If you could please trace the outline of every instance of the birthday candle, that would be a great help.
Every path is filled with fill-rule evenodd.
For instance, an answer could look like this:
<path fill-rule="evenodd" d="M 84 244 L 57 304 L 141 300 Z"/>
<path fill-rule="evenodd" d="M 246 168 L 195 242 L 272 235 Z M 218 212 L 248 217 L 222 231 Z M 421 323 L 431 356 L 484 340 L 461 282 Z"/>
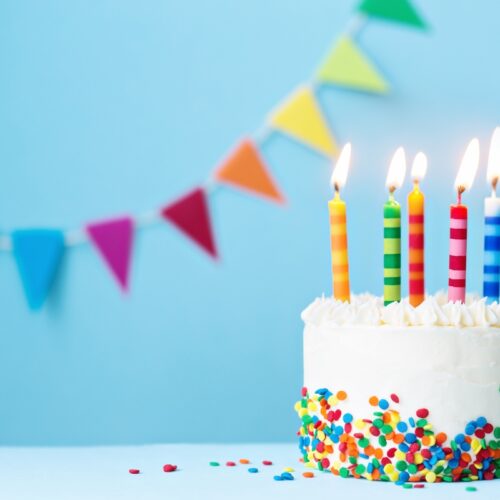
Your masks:
<path fill-rule="evenodd" d="M 484 272 L 483 295 L 487 298 L 488 302 L 498 301 L 500 293 L 500 199 L 496 195 L 496 188 L 500 174 L 500 127 L 497 127 L 493 134 L 490 146 L 487 174 L 487 180 L 491 184 L 492 190 L 491 196 L 486 198 L 484 203 L 485 221 L 484 252 Z"/>
<path fill-rule="evenodd" d="M 455 181 L 455 187 L 458 197 L 457 204 L 450 207 L 450 236 L 448 298 L 450 302 L 465 302 L 466 286 L 466 267 L 467 245 L 467 221 L 468 211 L 466 206 L 462 204 L 462 194 L 471 187 L 476 173 L 479 161 L 479 143 L 476 138 L 470 141 L 463 158 Z"/>
<path fill-rule="evenodd" d="M 411 173 L 414 187 L 408 198 L 409 241 L 409 301 L 411 305 L 415 307 L 422 303 L 424 299 L 425 288 L 424 273 L 424 196 L 420 189 L 420 182 L 425 175 L 427 167 L 427 159 L 424 153 L 420 152 L 416 155 L 413 163 Z"/>
<path fill-rule="evenodd" d="M 402 185 L 404 179 L 406 168 L 406 163 L 404 149 L 400 147 L 396 151 L 391 162 L 387 176 L 386 185 L 389 191 L 389 199 L 384 205 L 384 306 L 401 299 L 401 211 L 399 203 L 394 199 L 394 191 Z"/>
<path fill-rule="evenodd" d="M 346 211 L 346 204 L 340 197 L 340 190 L 345 184 L 350 161 L 351 149 L 350 143 L 347 143 L 342 150 L 332 175 L 331 182 L 335 192 L 334 198 L 328 202 L 330 221 L 331 249 L 333 288 L 334 299 L 349 302 L 350 298 L 349 268 L 348 263 L 347 238 Z"/>

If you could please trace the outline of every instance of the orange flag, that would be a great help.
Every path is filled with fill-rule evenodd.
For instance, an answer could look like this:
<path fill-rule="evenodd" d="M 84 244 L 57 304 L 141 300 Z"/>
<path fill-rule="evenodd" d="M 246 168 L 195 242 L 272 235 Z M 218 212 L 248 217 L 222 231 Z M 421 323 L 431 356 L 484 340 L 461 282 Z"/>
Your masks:
<path fill-rule="evenodd" d="M 214 177 L 217 181 L 237 187 L 265 197 L 282 204 L 285 201 L 283 196 L 276 185 L 253 142 L 249 139 L 245 139 L 233 150 L 229 156 L 215 172 Z"/>

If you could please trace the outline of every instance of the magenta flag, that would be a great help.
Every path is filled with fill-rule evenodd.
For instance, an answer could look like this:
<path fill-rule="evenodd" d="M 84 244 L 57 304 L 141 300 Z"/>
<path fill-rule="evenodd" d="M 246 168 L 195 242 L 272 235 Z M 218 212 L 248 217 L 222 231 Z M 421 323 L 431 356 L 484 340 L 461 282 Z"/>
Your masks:
<path fill-rule="evenodd" d="M 123 291 L 128 291 L 128 280 L 133 241 L 134 227 L 133 219 L 129 217 L 123 217 L 116 219 L 88 224 L 86 227 L 86 232 L 100 255 L 118 282 Z"/>

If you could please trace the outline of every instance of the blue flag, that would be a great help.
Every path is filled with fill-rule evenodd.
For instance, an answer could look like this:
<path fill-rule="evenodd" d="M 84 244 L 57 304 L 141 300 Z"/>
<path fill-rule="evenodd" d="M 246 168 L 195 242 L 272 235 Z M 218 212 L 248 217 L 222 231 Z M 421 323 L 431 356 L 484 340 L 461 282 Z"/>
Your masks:
<path fill-rule="evenodd" d="M 24 230 L 17 230 L 12 233 L 13 252 L 21 278 L 27 300 L 31 309 L 36 310 L 41 308 L 49 292 L 64 251 L 64 237 L 62 231 L 49 229 L 28 229 Z"/>

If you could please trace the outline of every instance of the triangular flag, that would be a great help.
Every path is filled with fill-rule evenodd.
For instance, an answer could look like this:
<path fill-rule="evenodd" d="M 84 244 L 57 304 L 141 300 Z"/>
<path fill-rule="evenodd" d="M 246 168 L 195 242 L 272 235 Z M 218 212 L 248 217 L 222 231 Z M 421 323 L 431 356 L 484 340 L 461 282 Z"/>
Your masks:
<path fill-rule="evenodd" d="M 245 139 L 231 152 L 229 156 L 215 172 L 214 177 L 217 181 L 231 185 L 263 196 L 280 203 L 284 202 L 284 198 L 278 188 L 271 176 L 261 156 L 252 141 Z"/>
<path fill-rule="evenodd" d="M 31 309 L 36 310 L 41 308 L 49 292 L 64 251 L 64 237 L 62 231 L 49 229 L 15 230 L 12 235 L 13 252 L 21 278 L 27 300 Z"/>
<path fill-rule="evenodd" d="M 426 29 L 426 24 L 415 9 L 409 0 L 363 0 L 359 6 L 358 10 L 370 16 L 392 21 L 398 22 L 412 26 Z"/>
<path fill-rule="evenodd" d="M 289 135 L 315 149 L 329 156 L 338 154 L 338 148 L 334 140 L 318 104 L 310 87 L 301 87 L 286 100 L 277 110 L 273 112 L 269 120 L 272 127 L 281 131 Z"/>
<path fill-rule="evenodd" d="M 344 36 L 338 41 L 317 72 L 317 77 L 319 81 L 335 84 L 360 90 L 381 93 L 388 92 L 389 86 L 370 61 L 364 55 L 348 36 Z"/>
<path fill-rule="evenodd" d="M 162 209 L 161 214 L 164 218 L 176 226 L 181 231 L 193 241 L 200 246 L 213 257 L 217 259 L 217 251 L 213 235 L 209 210 L 205 192 L 202 188 L 197 188 Z"/>
<path fill-rule="evenodd" d="M 126 291 L 128 288 L 128 279 L 132 249 L 134 224 L 130 216 L 101 222 L 87 224 L 86 230 L 92 242 L 116 279 L 122 290 Z"/>

